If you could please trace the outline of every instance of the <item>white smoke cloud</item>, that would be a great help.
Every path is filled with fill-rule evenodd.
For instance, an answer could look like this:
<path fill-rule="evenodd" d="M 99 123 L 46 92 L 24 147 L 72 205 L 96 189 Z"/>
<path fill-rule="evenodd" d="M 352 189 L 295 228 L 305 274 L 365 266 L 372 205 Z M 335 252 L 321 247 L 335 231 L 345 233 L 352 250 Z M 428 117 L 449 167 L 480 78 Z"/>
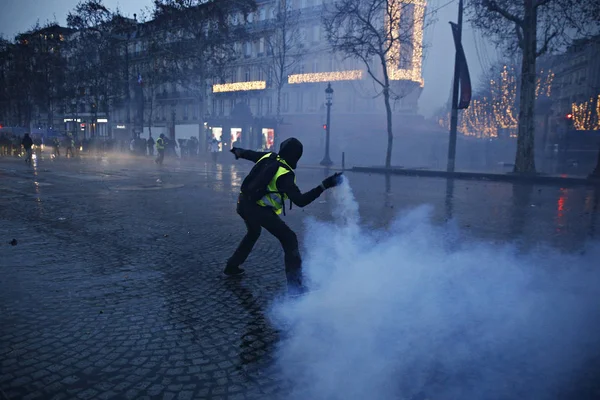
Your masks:
<path fill-rule="evenodd" d="M 314 291 L 298 300 L 288 300 L 273 306 L 272 320 L 288 332 L 279 349 L 278 366 L 294 390 L 285 398 L 341 400 L 368 399 L 532 399 L 558 398 L 557 391 L 574 384 L 579 369 L 597 351 L 600 303 L 598 296 L 600 247 L 590 245 L 584 255 L 569 255 L 546 249 L 521 255 L 516 248 L 462 240 L 460 233 L 447 226 L 435 226 L 430 223 L 430 207 L 421 207 L 400 217 L 385 231 L 368 231 L 360 227 L 358 207 L 346 178 L 344 184 L 334 190 L 335 222 L 308 221 L 304 270 Z"/>

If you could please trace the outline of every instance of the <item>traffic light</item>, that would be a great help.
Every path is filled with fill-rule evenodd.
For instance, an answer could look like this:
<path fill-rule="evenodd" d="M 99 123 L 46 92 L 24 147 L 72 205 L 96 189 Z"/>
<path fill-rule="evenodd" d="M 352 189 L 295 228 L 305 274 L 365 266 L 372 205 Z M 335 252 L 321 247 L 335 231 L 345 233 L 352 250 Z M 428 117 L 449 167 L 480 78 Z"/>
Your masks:
<path fill-rule="evenodd" d="M 568 120 L 572 120 L 573 118 L 573 114 L 569 113 L 566 115 L 566 119 Z"/>
<path fill-rule="evenodd" d="M 326 130 L 327 128 L 327 124 L 323 124 L 323 129 Z"/>

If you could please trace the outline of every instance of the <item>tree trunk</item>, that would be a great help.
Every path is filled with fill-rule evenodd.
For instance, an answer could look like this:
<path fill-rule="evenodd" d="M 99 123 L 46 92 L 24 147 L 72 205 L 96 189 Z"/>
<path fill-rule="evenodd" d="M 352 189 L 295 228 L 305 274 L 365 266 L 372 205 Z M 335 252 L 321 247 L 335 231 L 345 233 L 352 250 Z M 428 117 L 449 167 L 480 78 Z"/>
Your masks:
<path fill-rule="evenodd" d="M 525 0 L 525 17 L 522 25 L 523 31 L 523 42 L 522 46 L 523 52 L 521 70 L 521 85 L 519 111 L 517 150 L 514 169 L 514 173 L 527 174 L 535 174 L 536 170 L 535 166 L 534 143 L 534 117 L 536 78 L 536 60 L 537 42 L 536 38 L 537 26 L 537 10 L 533 3 L 533 0 Z"/>
<path fill-rule="evenodd" d="M 274 129 L 273 145 L 273 149 L 270 150 L 274 151 L 277 151 L 278 146 L 279 142 L 279 130 L 281 110 L 281 97 L 282 85 L 278 84 L 277 90 L 277 94 L 276 117 L 276 125 Z"/>
<path fill-rule="evenodd" d="M 589 178 L 596 179 L 600 179 L 600 147 L 599 147 L 597 159 L 597 164 L 594 170 L 590 176 L 589 177 Z"/>
<path fill-rule="evenodd" d="M 207 144 L 208 142 L 207 131 L 205 128 L 205 120 L 204 120 L 207 108 L 206 102 L 207 100 L 206 91 L 207 93 L 206 79 L 204 78 L 204 74 L 201 74 L 198 101 L 199 99 L 198 108 L 198 119 L 199 123 L 198 138 L 199 145 L 198 154 L 199 156 L 201 151 L 200 148 L 204 150 L 201 152 L 207 152 L 208 148 Z"/>
<path fill-rule="evenodd" d="M 386 87 L 383 91 L 386 109 L 387 125 L 387 146 L 385 166 L 387 168 L 391 168 L 391 162 L 393 142 L 392 119 L 392 111 L 390 102 L 389 83 L 390 82 L 386 82 Z"/>

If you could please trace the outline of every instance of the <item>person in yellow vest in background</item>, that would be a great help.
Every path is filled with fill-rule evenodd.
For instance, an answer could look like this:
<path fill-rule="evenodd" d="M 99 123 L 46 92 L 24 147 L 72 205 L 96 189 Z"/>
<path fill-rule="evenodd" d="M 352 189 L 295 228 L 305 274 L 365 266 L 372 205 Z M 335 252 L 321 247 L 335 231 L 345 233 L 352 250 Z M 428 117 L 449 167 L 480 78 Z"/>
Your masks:
<path fill-rule="evenodd" d="M 162 165 L 164 158 L 165 149 L 166 145 L 165 136 L 164 134 L 160 134 L 159 138 L 156 141 L 156 149 L 158 153 L 158 156 L 155 161 L 158 164 Z"/>
<path fill-rule="evenodd" d="M 301 207 L 308 205 L 320 196 L 324 191 L 341 183 L 341 173 L 337 173 L 327 178 L 318 186 L 303 194 L 296 184 L 295 170 L 303 151 L 302 143 L 293 137 L 282 142 L 279 153 L 272 153 L 258 152 L 234 147 L 231 151 L 237 159 L 242 158 L 255 162 L 255 165 L 242 184 L 237 206 L 237 212 L 245 222 L 247 229 L 247 233 L 232 256 L 230 257 L 224 270 L 224 274 L 229 277 L 241 275 L 246 271 L 238 267 L 245 261 L 259 237 L 263 227 L 280 241 L 284 251 L 285 268 L 289 294 L 294 295 L 303 294 L 306 290 L 302 281 L 301 257 L 299 251 L 297 236 L 279 216 L 283 212 L 285 216 L 285 201 L 289 199 L 291 203 Z"/>

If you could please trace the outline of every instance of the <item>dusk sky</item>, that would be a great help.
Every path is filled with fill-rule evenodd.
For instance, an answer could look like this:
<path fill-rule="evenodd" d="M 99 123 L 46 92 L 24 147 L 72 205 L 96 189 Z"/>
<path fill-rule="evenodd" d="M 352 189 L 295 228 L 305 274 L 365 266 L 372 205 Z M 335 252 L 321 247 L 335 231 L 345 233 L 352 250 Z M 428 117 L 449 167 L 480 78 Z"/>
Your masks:
<path fill-rule="evenodd" d="M 454 59 L 454 47 L 450 27 L 447 21 L 456 21 L 457 15 L 457 1 L 441 0 L 429 0 L 429 9 L 436 9 L 442 6 L 437 15 L 437 22 L 426 30 L 425 35 L 426 47 L 423 73 L 425 82 L 425 86 L 419 102 L 421 115 L 429 116 L 449 99 Z M 0 34 L 9 39 L 19 32 L 25 31 L 37 22 L 56 21 L 61 24 L 66 24 L 66 14 L 77 5 L 78 0 L 0 0 Z M 471 72 L 473 84 L 477 86 L 482 67 L 488 68 L 496 57 L 496 51 L 489 45 L 485 44 L 481 34 L 474 34 L 469 25 L 465 24 L 463 36 L 463 43 Z M 152 6 L 152 0 L 104 0 L 105 5 L 112 9 L 119 8 L 123 14 L 131 16 Z"/>

